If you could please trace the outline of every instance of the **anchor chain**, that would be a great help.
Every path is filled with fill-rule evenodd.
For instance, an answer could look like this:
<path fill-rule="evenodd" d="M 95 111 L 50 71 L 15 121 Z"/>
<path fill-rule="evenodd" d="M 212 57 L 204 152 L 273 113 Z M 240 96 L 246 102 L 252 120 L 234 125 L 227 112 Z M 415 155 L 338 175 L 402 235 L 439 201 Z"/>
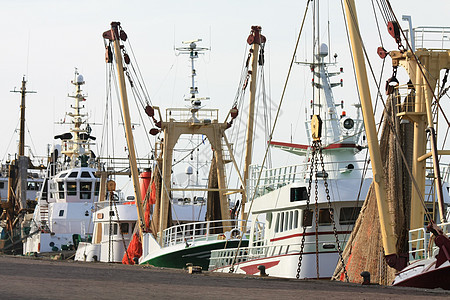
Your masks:
<path fill-rule="evenodd" d="M 322 147 L 320 139 L 318 139 L 313 141 L 310 169 L 310 175 L 308 184 L 306 208 L 303 217 L 303 231 L 299 256 L 296 278 L 299 279 L 301 270 L 305 241 L 306 223 L 306 213 L 309 213 L 312 179 L 315 172 L 315 206 L 315 231 L 316 238 L 315 242 L 316 252 L 316 270 L 317 278 L 319 278 L 319 256 L 318 233 L 318 159 L 320 159 L 320 164 L 327 202 L 329 212 L 339 256 L 339 258 L 343 267 L 346 281 L 349 282 L 349 280 L 344 260 L 335 222 L 333 210 L 331 206 L 331 200 L 324 163 L 323 156 Z"/>
<path fill-rule="evenodd" d="M 128 253 L 127 247 L 124 236 L 121 226 L 120 227 L 119 216 L 116 202 L 114 202 L 115 213 L 116 215 L 118 225 L 118 229 L 121 235 L 124 248 L 126 256 L 127 256 L 128 263 L 130 263 L 131 265 L 131 260 Z"/>
<path fill-rule="evenodd" d="M 306 209 L 303 214 L 303 223 L 302 221 L 303 229 L 302 238 L 298 264 L 296 278 L 299 279 L 301 270 L 303 254 L 304 250 L 306 231 L 306 218 L 310 211 L 309 207 L 310 203 L 311 190 L 313 174 L 313 168 L 315 160 L 315 148 L 313 144 L 313 146 L 311 161 L 310 174 L 308 184 L 307 196 Z"/>
<path fill-rule="evenodd" d="M 349 280 L 347 272 L 345 263 L 343 257 L 338 235 L 334 218 L 334 214 L 331 206 L 331 202 L 328 185 L 327 178 L 327 176 L 325 176 L 325 168 L 323 159 L 323 155 L 322 150 L 321 143 L 319 140 L 319 154 L 322 171 L 324 175 L 323 179 L 327 201 L 331 221 L 332 221 L 333 230 L 338 250 L 339 257 L 344 271 L 346 282 L 349 282 Z"/>
<path fill-rule="evenodd" d="M 314 166 L 315 178 L 315 203 L 314 207 L 315 221 L 315 235 L 316 265 L 316 278 L 319 279 L 319 249 L 318 238 L 319 240 L 318 231 L 319 231 L 318 224 L 319 217 L 318 214 L 319 209 L 318 206 L 318 175 L 317 177 L 318 171 L 318 162 L 316 157 Z M 317 157 L 317 150 L 319 150 L 320 152 L 319 142 L 315 140 L 313 144 L 316 150 L 315 149 L 315 154 Z"/>
<path fill-rule="evenodd" d="M 108 262 L 111 262 L 112 250 L 112 233 L 113 229 L 112 218 L 113 209 L 112 211 L 113 192 L 110 192 L 109 199 L 109 224 L 108 243 Z"/>

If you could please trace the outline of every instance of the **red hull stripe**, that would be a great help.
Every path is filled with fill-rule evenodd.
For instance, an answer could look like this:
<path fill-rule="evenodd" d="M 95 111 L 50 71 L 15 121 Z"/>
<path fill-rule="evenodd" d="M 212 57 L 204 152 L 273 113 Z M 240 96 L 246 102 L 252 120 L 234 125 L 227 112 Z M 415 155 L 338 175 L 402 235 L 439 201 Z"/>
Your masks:
<path fill-rule="evenodd" d="M 268 262 L 260 264 L 259 263 L 242 267 L 241 268 L 246 274 L 250 274 L 253 275 L 259 272 L 258 267 L 260 265 L 264 265 L 266 269 L 266 270 L 270 268 L 279 264 L 280 260 L 276 260 L 278 261 Z"/>
<path fill-rule="evenodd" d="M 287 239 L 296 237 L 307 236 L 314 236 L 315 234 L 315 232 L 308 232 L 304 234 L 302 233 L 298 233 L 281 237 L 270 239 L 270 242 L 272 242 Z M 318 235 L 334 235 L 334 232 L 332 231 L 326 231 L 322 232 L 319 232 Z M 352 232 L 350 231 L 337 231 L 337 234 L 349 234 Z"/>
<path fill-rule="evenodd" d="M 272 141 L 271 140 L 270 145 L 280 146 L 289 147 L 296 149 L 301 149 L 305 150 L 309 148 L 311 146 L 306 145 L 289 143 Z M 324 148 L 324 149 L 328 149 L 347 148 L 357 148 L 357 145 L 352 143 L 335 143 L 337 144 L 332 144 Z"/>

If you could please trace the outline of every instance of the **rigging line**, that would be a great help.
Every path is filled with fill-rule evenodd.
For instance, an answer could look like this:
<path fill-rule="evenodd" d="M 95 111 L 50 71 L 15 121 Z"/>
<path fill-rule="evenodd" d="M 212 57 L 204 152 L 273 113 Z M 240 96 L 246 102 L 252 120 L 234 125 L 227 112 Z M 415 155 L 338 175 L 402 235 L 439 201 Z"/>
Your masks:
<path fill-rule="evenodd" d="M 395 14 L 390 4 L 389 0 L 385 0 L 387 3 L 392 13 L 394 18 L 398 25 L 404 39 L 407 45 L 407 49 L 411 50 L 412 56 L 419 67 L 419 69 L 427 85 L 430 90 L 430 91 L 434 91 L 428 79 L 425 75 L 424 67 L 418 59 L 414 52 L 413 52 L 409 42 L 405 35 L 405 34 L 399 23 Z M 439 102 L 434 92 L 432 94 L 434 99 L 442 114 L 444 118 L 447 123 L 447 126 L 450 126 L 450 123 L 443 109 L 439 103 Z"/>
<path fill-rule="evenodd" d="M 14 138 L 17 131 L 17 127 L 18 127 L 20 121 L 18 120 L 15 127 L 15 130 L 14 130 L 10 140 L 7 147 L 6 148 L 4 155 L 2 159 L 2 161 L 4 161 L 7 154 L 8 154 L 8 150 L 12 142 L 12 141 Z"/>
<path fill-rule="evenodd" d="M 106 97 L 105 98 L 105 109 L 103 118 L 103 122 L 104 126 L 102 129 L 102 134 L 100 142 L 100 147 L 99 152 L 98 152 L 100 156 L 104 156 L 103 150 L 104 144 L 105 143 L 106 143 L 106 147 L 107 149 L 108 141 L 107 130 L 105 129 L 109 126 L 108 119 L 109 100 L 110 90 L 110 78 L 108 70 L 109 68 L 108 64 L 105 64 L 105 76 L 106 80 L 105 93 Z"/>
<path fill-rule="evenodd" d="M 206 137 L 204 137 L 200 143 L 191 150 L 190 151 L 189 153 L 182 158 L 178 160 L 177 161 L 177 162 L 172 164 L 172 167 L 176 165 L 192 154 L 192 153 L 202 145 L 205 140 L 206 142 Z"/>
<path fill-rule="evenodd" d="M 399 151 L 401 155 L 406 168 L 415 188 L 418 195 L 421 201 L 422 206 L 424 207 L 425 211 L 428 211 L 426 207 L 424 197 L 421 193 L 417 183 L 415 179 L 412 175 L 412 173 L 409 167 L 404 153 L 401 147 L 399 138 L 397 133 L 392 123 L 388 120 L 385 121 L 388 122 L 390 128 L 393 133 L 395 138 L 394 138 L 396 142 L 400 149 Z M 368 65 L 371 72 L 372 79 L 376 82 L 373 68 L 368 56 L 361 36 L 358 30 L 357 35 L 360 40 L 363 52 Z M 380 87 L 378 85 L 377 89 L 380 96 L 381 101 L 385 111 L 386 111 L 386 105 L 381 95 Z M 356 23 L 356 17 L 353 11 L 350 12 L 353 22 Z M 408 46 L 409 48 L 409 43 Z"/>
<path fill-rule="evenodd" d="M 380 4 L 378 0 L 376 2 L 381 15 L 383 19 L 385 24 L 389 23 L 388 22 L 384 14 L 383 13 L 383 9 Z"/>
<path fill-rule="evenodd" d="M 142 120 L 142 125 L 144 129 L 145 134 L 144 134 L 147 139 L 148 143 L 152 152 L 154 149 L 152 145 L 148 134 L 146 133 L 148 132 L 144 120 L 142 116 L 142 113 L 140 109 L 137 110 L 140 117 L 141 122 Z M 137 147 L 135 139 L 134 140 L 135 147 L 137 150 Z M 135 102 L 137 106 L 137 104 L 136 97 L 135 98 Z M 138 161 L 139 164 L 141 164 L 141 161 Z"/>
<path fill-rule="evenodd" d="M 133 57 L 133 60 L 137 62 L 136 55 L 135 57 L 134 51 L 129 38 L 128 39 L 128 43 L 130 47 L 131 53 Z M 145 81 L 142 82 L 145 91 L 148 97 L 148 101 L 149 101 L 151 106 L 153 106 L 153 105 L 146 86 L 145 83 Z M 142 74 L 140 70 L 139 65 L 137 65 L 137 68 L 140 78 L 143 78 Z"/>
<path fill-rule="evenodd" d="M 384 47 L 383 40 L 382 38 L 380 29 L 378 20 L 373 0 L 371 0 L 372 8 L 373 8 L 373 12 L 374 14 L 377 27 L 377 29 L 380 41 L 382 47 Z"/>
<path fill-rule="evenodd" d="M 303 29 L 307 14 L 309 6 L 311 0 L 307 0 L 305 10 L 302 21 L 300 29 L 296 43 L 293 53 L 288 71 L 280 100 L 274 121 L 266 148 L 265 153 L 262 164 L 263 167 L 266 160 L 269 147 L 270 143 L 272 140 L 273 135 L 279 115 L 281 110 L 281 106 L 283 102 L 292 67 L 294 63 L 300 39 Z M 234 272 L 234 264 L 235 264 L 239 248 L 241 247 L 243 234 L 241 235 L 235 255 L 233 258 L 232 263 L 230 269 L 231 273 Z M 255 189 L 257 189 L 259 185 L 263 171 L 262 173 L 262 167 L 258 175 L 258 180 L 257 178 Z M 251 198 L 249 211 L 250 213 L 254 202 L 255 196 L 256 193 L 252 193 Z M 244 221 L 243 229 L 247 227 L 249 213 Z"/>
<path fill-rule="evenodd" d="M 29 138 L 31 142 L 33 148 L 33 152 L 36 153 L 37 153 L 36 148 L 34 144 L 33 139 L 31 134 L 27 123 L 25 124 L 26 128 L 27 132 L 28 132 Z M 30 154 L 33 154 L 33 158 L 35 155 L 32 153 Z"/>

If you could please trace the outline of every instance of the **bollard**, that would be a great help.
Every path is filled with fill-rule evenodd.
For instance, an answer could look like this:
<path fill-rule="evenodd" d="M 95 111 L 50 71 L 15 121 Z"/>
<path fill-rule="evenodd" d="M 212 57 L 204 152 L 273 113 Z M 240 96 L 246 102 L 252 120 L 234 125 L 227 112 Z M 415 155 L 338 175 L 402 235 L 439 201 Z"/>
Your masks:
<path fill-rule="evenodd" d="M 360 274 L 363 278 L 362 286 L 363 285 L 369 285 L 370 283 L 370 273 L 368 271 L 364 271 Z"/>
<path fill-rule="evenodd" d="M 265 269 L 266 269 L 265 265 L 258 265 L 257 268 L 260 272 L 260 276 L 262 277 L 264 276 L 268 276 L 268 274 L 266 274 Z"/>

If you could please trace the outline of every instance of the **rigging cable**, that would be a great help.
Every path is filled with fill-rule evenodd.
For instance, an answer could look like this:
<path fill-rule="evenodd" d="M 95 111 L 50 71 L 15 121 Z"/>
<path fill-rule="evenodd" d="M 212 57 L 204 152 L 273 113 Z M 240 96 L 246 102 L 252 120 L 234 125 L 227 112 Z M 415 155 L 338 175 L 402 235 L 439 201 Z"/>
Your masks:
<path fill-rule="evenodd" d="M 287 86 L 295 59 L 296 54 L 306 18 L 309 6 L 311 0 L 307 0 L 305 10 L 302 21 L 300 29 L 296 43 L 291 60 L 286 78 L 282 92 L 277 110 L 272 128 L 269 137 L 264 156 L 262 165 L 264 165 L 267 158 L 268 151 L 270 143 L 272 140 L 273 134 L 279 117 Z M 241 235 L 235 255 L 233 257 L 231 265 L 228 273 L 234 273 L 234 266 L 236 262 L 237 256 L 242 243 L 242 239 L 243 235 Z M 261 167 L 256 183 L 255 189 L 257 189 L 259 185 L 261 178 L 263 172 Z M 249 209 L 250 213 L 254 202 L 255 194 L 254 192 L 251 196 L 251 199 Z M 243 228 L 247 228 L 248 218 L 248 214 L 244 224 Z"/>

